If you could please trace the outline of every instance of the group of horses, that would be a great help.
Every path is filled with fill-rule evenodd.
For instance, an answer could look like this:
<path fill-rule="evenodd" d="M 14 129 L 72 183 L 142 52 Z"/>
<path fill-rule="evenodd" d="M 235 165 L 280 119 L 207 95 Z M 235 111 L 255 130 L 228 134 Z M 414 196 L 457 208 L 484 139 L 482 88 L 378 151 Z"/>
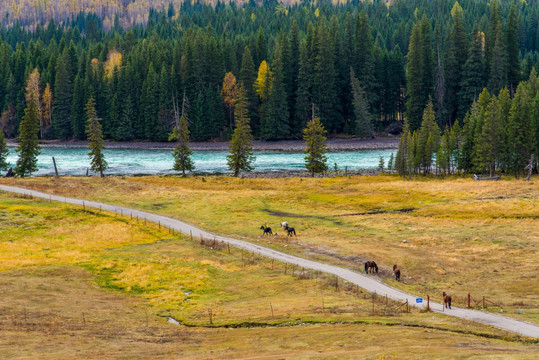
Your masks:
<path fill-rule="evenodd" d="M 290 227 L 288 223 L 289 222 L 281 222 L 280 225 L 287 233 L 287 236 L 296 236 L 296 232 L 294 227 Z M 263 225 L 259 228 L 263 231 L 263 235 L 274 235 L 270 226 Z M 277 233 L 274 234 L 277 235 Z"/>
<path fill-rule="evenodd" d="M 374 273 L 374 272 L 378 273 L 378 268 L 377 264 L 373 261 L 368 261 L 364 263 L 365 271 L 368 275 L 369 271 L 370 273 Z M 401 270 L 395 265 L 393 267 L 393 272 L 397 281 L 400 281 Z"/>
<path fill-rule="evenodd" d="M 364 269 L 367 274 L 372 273 L 378 273 L 378 267 L 375 261 L 368 261 L 364 263 Z M 287 231 L 287 236 L 296 236 L 295 228 L 289 226 L 288 222 L 281 222 L 280 227 Z M 443 300 L 445 308 L 451 309 L 451 296 L 447 295 L 446 292 L 443 292 Z M 263 231 L 263 235 L 274 235 L 270 226 L 263 225 L 259 228 Z M 401 271 L 396 264 L 393 267 L 393 273 L 395 276 L 396 281 L 400 281 Z M 274 234 L 277 235 L 277 233 Z"/>
<path fill-rule="evenodd" d="M 364 263 L 365 272 L 368 274 L 369 273 L 378 273 L 378 268 L 377 264 L 373 261 L 368 261 Z M 452 300 L 450 295 L 446 294 L 446 292 L 443 292 L 443 303 L 445 307 L 446 308 L 451 309 L 451 304 Z M 400 278 L 401 272 L 397 265 L 393 265 L 393 272 L 397 281 L 400 281 Z"/>

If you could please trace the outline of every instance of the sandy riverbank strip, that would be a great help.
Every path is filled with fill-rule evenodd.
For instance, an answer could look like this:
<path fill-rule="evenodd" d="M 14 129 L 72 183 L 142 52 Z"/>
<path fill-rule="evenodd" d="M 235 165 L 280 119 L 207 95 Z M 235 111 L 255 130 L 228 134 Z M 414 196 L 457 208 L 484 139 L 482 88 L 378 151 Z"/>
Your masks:
<path fill-rule="evenodd" d="M 327 141 L 328 150 L 333 151 L 344 151 L 386 149 L 397 149 L 399 140 L 396 136 L 392 138 L 362 139 L 332 139 Z M 298 140 L 285 140 L 281 141 L 253 141 L 253 149 L 259 151 L 267 150 L 272 151 L 282 151 L 301 152 L 305 149 L 305 145 L 304 141 Z M 105 147 L 111 149 L 163 150 L 172 149 L 176 143 L 166 142 L 111 142 L 105 141 Z M 44 148 L 87 148 L 87 141 L 69 141 L 45 140 L 40 142 L 40 146 Z M 228 142 L 191 142 L 190 146 L 192 150 L 209 151 L 228 151 Z M 16 140 L 12 139 L 7 141 L 9 146 L 16 146 Z"/>

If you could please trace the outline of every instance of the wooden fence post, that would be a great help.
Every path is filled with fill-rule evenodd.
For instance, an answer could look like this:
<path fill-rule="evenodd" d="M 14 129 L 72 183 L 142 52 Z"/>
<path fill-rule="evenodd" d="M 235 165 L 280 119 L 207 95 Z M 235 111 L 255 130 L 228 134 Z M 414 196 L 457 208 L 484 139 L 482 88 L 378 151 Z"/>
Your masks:
<path fill-rule="evenodd" d="M 427 310 L 430 311 L 430 297 L 431 296 L 427 295 Z"/>
<path fill-rule="evenodd" d="M 58 171 L 55 159 L 53 156 L 52 159 L 54 167 L 55 173 L 55 177 L 59 177 Z"/>
<path fill-rule="evenodd" d="M 471 297 L 470 293 L 468 293 L 467 302 L 467 307 L 470 308 L 471 306 Z"/>

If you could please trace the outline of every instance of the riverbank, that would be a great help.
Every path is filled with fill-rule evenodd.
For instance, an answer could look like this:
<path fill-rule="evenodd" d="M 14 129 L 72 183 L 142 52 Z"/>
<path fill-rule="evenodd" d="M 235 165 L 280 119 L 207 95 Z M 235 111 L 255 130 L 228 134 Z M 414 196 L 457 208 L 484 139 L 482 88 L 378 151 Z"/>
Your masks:
<path fill-rule="evenodd" d="M 389 138 L 365 139 L 331 139 L 326 142 L 329 151 L 342 151 L 365 150 L 388 149 L 397 149 L 399 140 L 396 136 Z M 301 152 L 305 149 L 305 145 L 304 141 L 298 140 L 285 140 L 281 141 L 253 141 L 253 150 L 282 151 Z M 109 149 L 125 149 L 148 150 L 163 150 L 172 149 L 176 143 L 168 142 L 113 142 L 105 141 L 105 147 Z M 87 148 L 87 141 L 70 141 L 44 140 L 40 142 L 40 146 L 44 148 Z M 224 151 L 228 149 L 228 142 L 191 142 L 190 146 L 192 150 Z M 11 138 L 8 142 L 8 146 L 16 146 L 16 140 Z"/>

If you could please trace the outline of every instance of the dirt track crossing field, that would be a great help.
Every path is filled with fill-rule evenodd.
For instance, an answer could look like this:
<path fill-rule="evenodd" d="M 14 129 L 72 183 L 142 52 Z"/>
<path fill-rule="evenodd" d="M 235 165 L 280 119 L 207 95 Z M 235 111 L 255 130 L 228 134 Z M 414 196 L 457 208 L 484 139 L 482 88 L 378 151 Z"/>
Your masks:
<path fill-rule="evenodd" d="M 157 223 L 161 225 L 192 236 L 222 241 L 236 247 L 287 263 L 309 269 L 316 270 L 335 275 L 349 282 L 357 285 L 371 292 L 375 292 L 379 295 L 385 296 L 398 301 L 407 301 L 414 306 L 425 307 L 427 304 L 416 305 L 416 296 L 396 289 L 372 278 L 347 269 L 308 260 L 244 241 L 212 234 L 187 223 L 172 218 L 134 209 L 102 203 L 53 195 L 22 188 L 0 185 L 0 190 L 7 192 L 27 195 L 76 205 L 85 206 L 136 217 Z M 539 326 L 529 323 L 481 311 L 453 307 L 451 310 L 446 309 L 445 314 L 490 325 L 526 336 L 539 337 Z M 431 302 L 431 309 L 435 311 L 443 311 L 442 304 Z"/>

